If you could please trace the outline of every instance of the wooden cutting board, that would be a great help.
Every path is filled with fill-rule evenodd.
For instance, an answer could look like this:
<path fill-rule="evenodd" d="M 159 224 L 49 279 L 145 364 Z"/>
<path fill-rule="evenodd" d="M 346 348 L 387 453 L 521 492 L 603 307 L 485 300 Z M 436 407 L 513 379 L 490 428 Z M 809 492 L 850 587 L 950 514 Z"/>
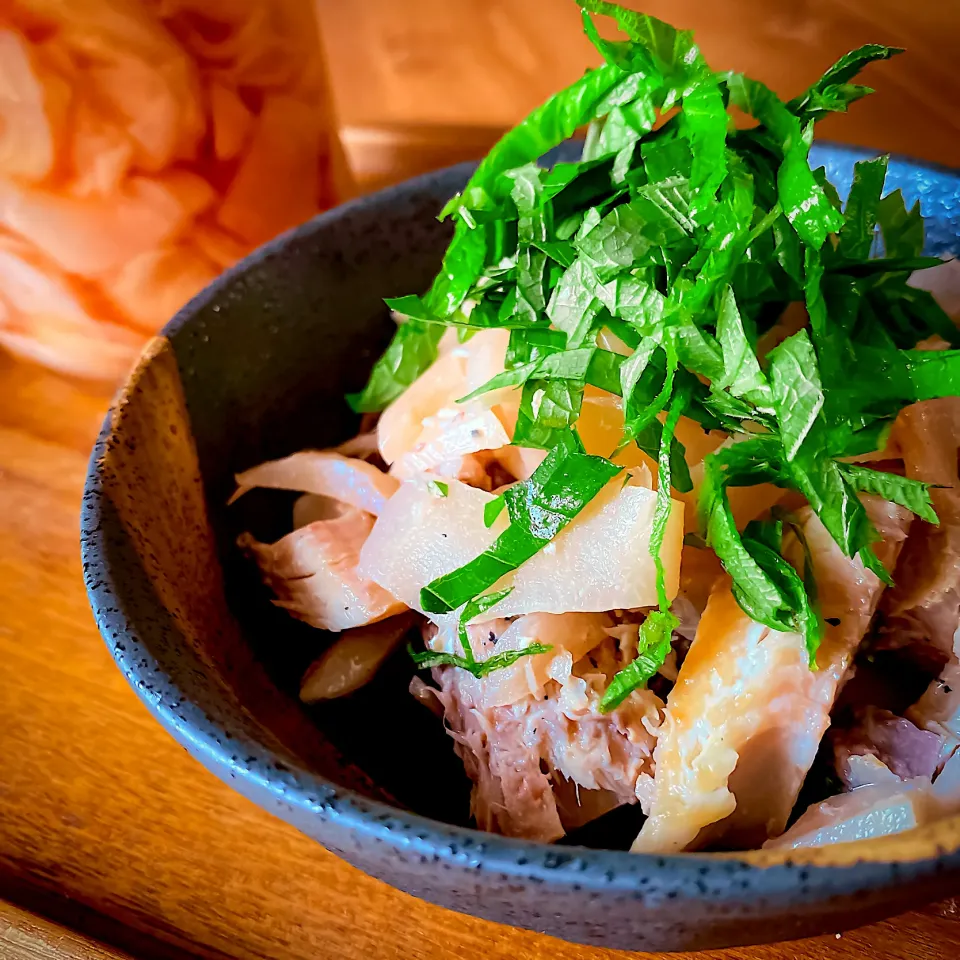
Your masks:
<path fill-rule="evenodd" d="M 430 907 L 357 872 L 278 820 L 242 799 L 187 756 L 153 721 L 114 666 L 94 627 L 83 591 L 78 546 L 79 500 L 87 461 L 109 394 L 0 357 L 0 875 L 0 959 L 148 957 L 270 958 L 274 960 L 449 960 L 453 958 L 611 960 L 624 954 L 578 947 Z M 547 94 L 576 76 L 591 56 L 568 0 L 318 0 L 331 84 L 343 139 L 358 178 L 368 185 L 480 152 L 494 136 Z M 891 0 L 820 0 L 708 2 L 704 0 L 651 0 L 646 9 L 697 29 L 704 49 L 719 67 L 734 65 L 757 74 L 785 93 L 803 86 L 839 53 L 863 41 L 902 42 L 915 52 L 872 76 L 885 98 L 854 108 L 846 138 L 960 165 L 960 75 L 954 70 L 960 47 L 960 7 Z M 946 960 L 960 956 L 960 910 L 948 903 L 857 931 L 790 944 L 700 954 L 702 960 Z"/>

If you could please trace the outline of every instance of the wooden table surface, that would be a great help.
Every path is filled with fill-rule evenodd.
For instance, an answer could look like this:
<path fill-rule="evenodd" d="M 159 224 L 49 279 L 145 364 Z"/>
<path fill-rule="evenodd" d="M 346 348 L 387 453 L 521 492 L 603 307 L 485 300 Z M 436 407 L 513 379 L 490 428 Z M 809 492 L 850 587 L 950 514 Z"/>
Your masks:
<path fill-rule="evenodd" d="M 107 393 L 0 357 L 0 842 L 0 959 L 166 957 L 378 960 L 382 958 L 550 958 L 554 960 L 614 960 L 618 953 L 576 947 L 430 907 L 366 877 L 231 791 L 189 758 L 151 719 L 114 666 L 97 635 L 83 592 L 77 540 L 79 498 L 89 450 L 108 403 Z M 318 0 L 330 79 L 347 153 L 363 186 L 475 152 L 547 93 L 575 77 L 591 57 L 569 0 Z M 908 3 L 904 0 L 743 0 L 729 3 L 652 0 L 646 8 L 698 29 L 703 48 L 717 65 L 747 68 L 786 94 L 800 88 L 837 54 L 865 40 L 899 43 L 912 51 L 871 77 L 884 99 L 854 107 L 845 138 L 960 165 L 960 73 L 960 7 L 952 3 Z M 700 955 L 705 958 L 939 960 L 960 956 L 960 926 L 955 905 L 948 903 L 841 936 Z"/>

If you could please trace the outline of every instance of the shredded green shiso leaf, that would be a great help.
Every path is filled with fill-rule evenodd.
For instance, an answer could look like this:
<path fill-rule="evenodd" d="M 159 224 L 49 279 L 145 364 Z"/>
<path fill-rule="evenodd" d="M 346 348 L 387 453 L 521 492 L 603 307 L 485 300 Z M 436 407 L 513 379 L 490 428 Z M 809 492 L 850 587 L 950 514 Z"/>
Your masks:
<path fill-rule="evenodd" d="M 821 169 L 811 170 L 808 157 L 815 122 L 873 91 L 851 82 L 862 67 L 902 51 L 869 44 L 843 57 L 806 91 L 786 104 L 757 79 L 710 70 L 689 32 L 600 0 L 580 0 L 585 31 L 606 61 L 540 106 L 498 142 L 440 214 L 456 222 L 441 270 L 426 294 L 386 301 L 406 318 L 361 393 L 348 398 L 356 411 L 382 410 L 434 361 L 444 328 L 511 330 L 505 370 L 473 395 L 511 385 L 522 393 L 514 444 L 550 451 L 540 470 L 489 506 L 488 526 L 506 506 L 510 525 L 485 554 L 422 589 L 423 609 L 442 613 L 470 603 L 549 542 L 619 470 L 610 460 L 585 454 L 575 430 L 587 384 L 622 397 L 625 423 L 622 445 L 634 443 L 659 462 L 660 479 L 651 550 L 657 562 L 660 605 L 642 626 L 638 658 L 613 679 L 601 707 L 610 710 L 660 669 L 677 621 L 669 610 L 659 558 L 672 486 L 683 493 L 693 488 L 683 449 L 672 433 L 680 414 L 739 439 L 707 456 L 698 504 L 701 535 L 732 577 L 735 599 L 749 616 L 770 627 L 804 634 L 812 665 L 823 630 L 808 562 L 803 577 L 782 557 L 783 519 L 755 522 L 738 532 L 727 488 L 768 483 L 803 494 L 842 551 L 890 581 L 872 546 L 879 538 L 857 494 L 876 493 L 935 523 L 927 485 L 844 461 L 879 448 L 898 411 L 911 402 L 960 393 L 960 350 L 915 351 L 917 341 L 935 334 L 958 348 L 958 331 L 930 294 L 907 285 L 910 273 L 942 262 L 923 255 L 923 223 L 918 204 L 908 211 L 899 190 L 883 196 L 887 157 L 858 162 L 845 206 Z M 762 357 L 756 344 L 794 301 L 804 304 L 810 323 Z M 539 649 L 529 648 L 477 664 L 466 645 L 463 655 L 416 653 L 419 665 L 456 664 L 480 675 Z M 582 160 L 543 168 L 537 159 L 586 125 Z M 618 336 L 633 352 L 625 358 L 597 346 L 601 328 Z M 627 39 L 603 40 L 593 20 L 599 14 L 611 17 Z M 738 131 L 728 111 L 734 105 L 757 124 Z"/>
<path fill-rule="evenodd" d="M 464 655 L 430 651 L 417 652 L 408 644 L 408 652 L 419 668 L 424 669 L 440 666 L 455 666 L 468 671 L 479 679 L 494 671 L 508 667 L 524 656 L 549 652 L 553 646 L 535 643 L 522 648 L 498 652 L 485 659 L 477 660 L 470 643 L 467 627 L 469 621 L 480 615 L 501 601 L 512 592 L 513 587 L 509 587 L 500 591 L 475 598 L 465 605 L 458 624 L 458 639 Z"/>

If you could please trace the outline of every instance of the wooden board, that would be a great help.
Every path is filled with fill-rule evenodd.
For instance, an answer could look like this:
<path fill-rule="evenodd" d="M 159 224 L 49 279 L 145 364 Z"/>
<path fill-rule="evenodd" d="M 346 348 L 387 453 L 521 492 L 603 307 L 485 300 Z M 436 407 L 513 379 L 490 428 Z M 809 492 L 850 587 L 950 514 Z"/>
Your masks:
<path fill-rule="evenodd" d="M 391 157 L 395 175 L 421 172 L 443 155 L 451 162 L 479 155 L 482 146 L 600 58 L 582 33 L 575 0 L 350 0 L 317 0 L 335 112 L 346 154 L 362 187 L 378 186 L 385 179 L 383 164 L 370 161 L 371 144 Z M 818 136 L 914 155 L 947 165 L 960 166 L 960 73 L 954 68 L 960 49 L 960 8 L 954 3 L 911 3 L 906 0 L 726 0 L 720 3 L 703 0 L 637 0 L 627 4 L 692 30 L 709 61 L 717 70 L 736 69 L 757 77 L 788 98 L 801 92 L 841 55 L 868 41 L 906 47 L 907 53 L 864 71 L 864 82 L 876 87 L 877 94 L 853 106 L 848 115 L 828 118 L 818 128 Z M 424 139 L 433 137 L 433 151 L 424 151 Z"/>
<path fill-rule="evenodd" d="M 366 877 L 237 795 L 189 758 L 150 718 L 113 664 L 97 634 L 83 592 L 77 539 L 80 494 L 87 458 L 108 401 L 108 394 L 0 357 L 0 869 L 0 958 L 112 958 L 124 951 L 135 957 L 269 958 L 279 960 L 446 960 L 453 958 L 615 960 L 614 952 L 576 947 L 428 906 Z M 576 76 L 590 56 L 567 0 L 319 0 L 330 73 L 342 129 L 353 132 L 353 162 L 385 181 L 416 167 L 472 154 L 547 93 Z M 855 108 L 848 138 L 958 164 L 960 76 L 954 72 L 960 29 L 960 11 L 954 4 L 909 4 L 903 0 L 714 3 L 654 0 L 647 7 L 698 28 L 704 48 L 718 65 L 750 69 L 787 92 L 800 87 L 838 53 L 866 39 L 904 43 L 916 52 L 885 80 L 891 97 Z M 948 903 L 848 934 L 783 945 L 702 954 L 703 960 L 943 960 L 960 956 L 958 910 Z"/>

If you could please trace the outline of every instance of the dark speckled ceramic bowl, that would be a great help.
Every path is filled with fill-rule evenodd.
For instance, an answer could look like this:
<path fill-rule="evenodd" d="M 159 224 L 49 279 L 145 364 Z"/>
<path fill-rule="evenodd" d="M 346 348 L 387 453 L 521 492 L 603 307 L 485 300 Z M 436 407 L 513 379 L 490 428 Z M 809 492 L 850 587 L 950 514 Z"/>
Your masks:
<path fill-rule="evenodd" d="M 356 425 L 341 396 L 359 387 L 392 326 L 380 298 L 424 289 L 438 266 L 449 230 L 434 214 L 471 172 L 466 164 L 417 179 L 329 212 L 274 241 L 231 270 L 181 311 L 146 351 L 108 416 L 92 459 L 84 497 L 82 543 L 85 578 L 98 625 L 121 670 L 159 721 L 201 762 L 236 789 L 368 873 L 413 894 L 452 909 L 586 943 L 637 950 L 676 950 L 761 942 L 849 928 L 960 891 L 960 817 L 899 837 L 796 854 L 650 856 L 574 845 L 548 846 L 479 833 L 469 827 L 467 782 L 438 721 L 405 693 L 411 665 L 401 653 L 371 686 L 348 699 L 308 710 L 296 699 L 297 681 L 324 638 L 276 610 L 232 545 L 239 530 L 251 529 L 263 538 L 280 535 L 289 523 L 289 501 L 277 493 L 252 494 L 230 510 L 224 506 L 236 471 L 301 448 L 330 446 L 352 434 Z M 960 176 L 896 160 L 889 181 L 920 200 L 931 223 L 929 248 L 942 254 L 960 247 Z M 853 151 L 820 145 L 817 156 L 839 184 L 849 183 Z M 625 844 L 637 827 L 628 809 L 618 841 Z"/>

